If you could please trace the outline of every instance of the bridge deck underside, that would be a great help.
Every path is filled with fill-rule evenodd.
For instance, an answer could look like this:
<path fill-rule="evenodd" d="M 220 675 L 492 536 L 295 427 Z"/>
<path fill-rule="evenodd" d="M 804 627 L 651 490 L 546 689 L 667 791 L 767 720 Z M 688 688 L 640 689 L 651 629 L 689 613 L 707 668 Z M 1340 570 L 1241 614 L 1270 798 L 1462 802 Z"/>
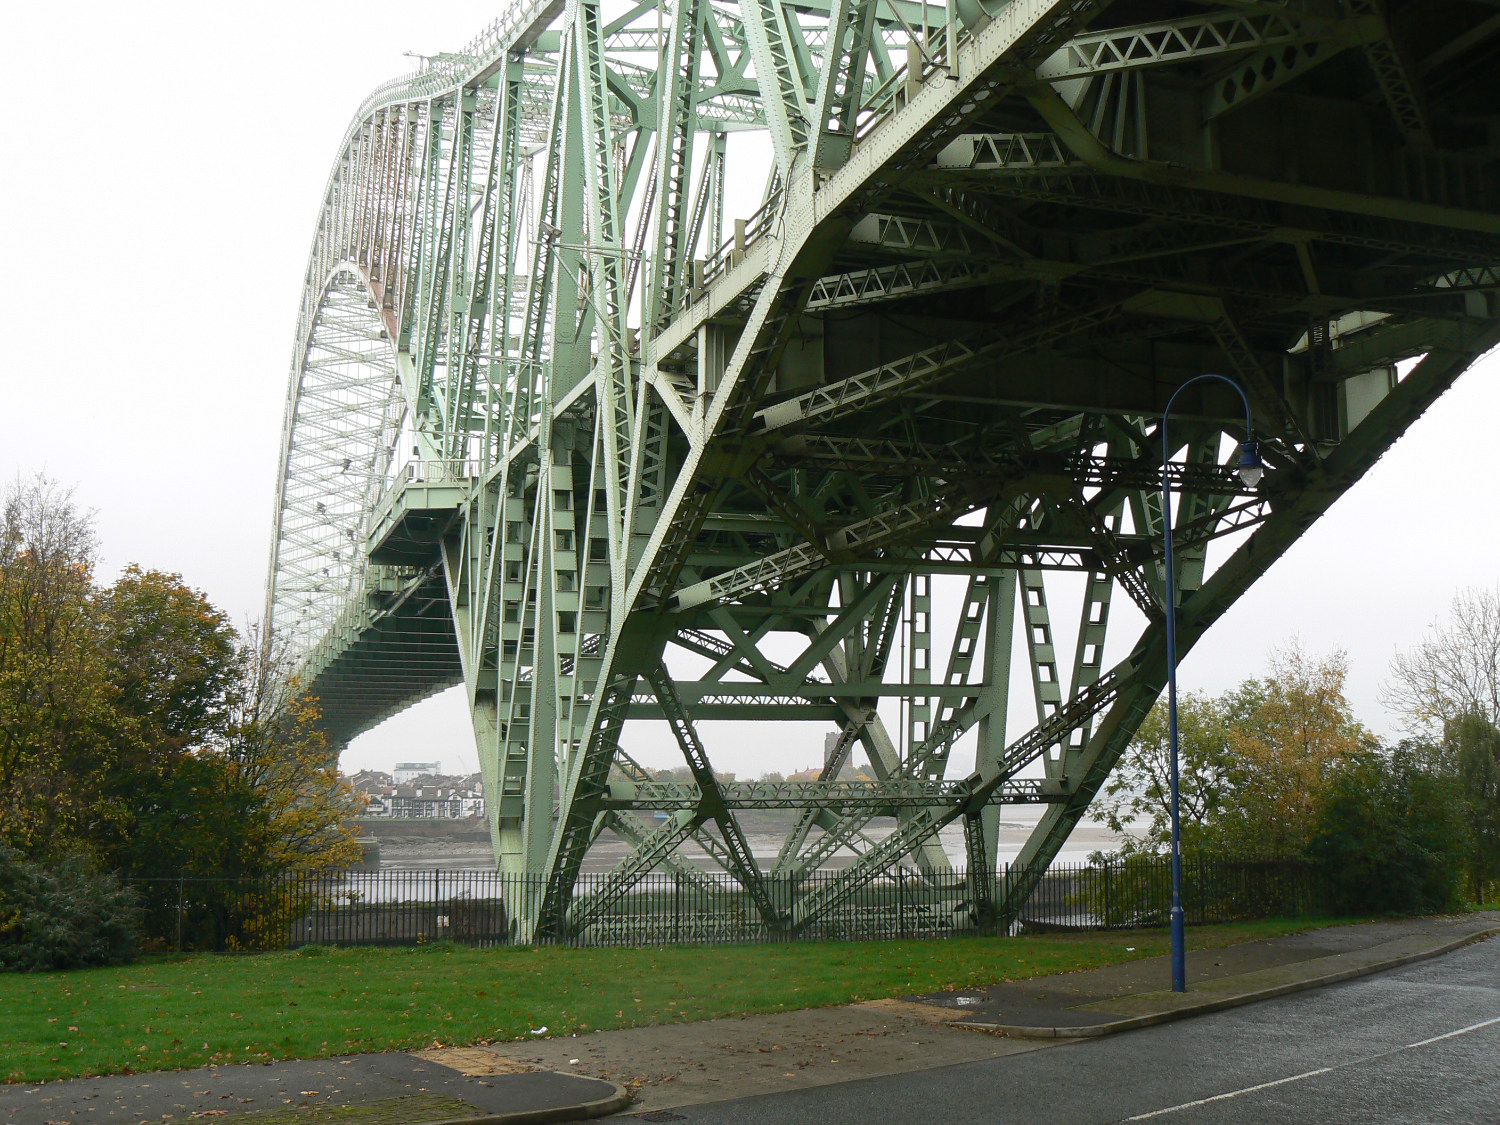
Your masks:
<path fill-rule="evenodd" d="M 322 724 L 332 746 L 338 747 L 424 698 L 463 682 L 463 673 L 452 620 L 442 606 L 429 603 L 399 610 L 366 626 L 313 677 L 307 690 L 320 700 Z"/>

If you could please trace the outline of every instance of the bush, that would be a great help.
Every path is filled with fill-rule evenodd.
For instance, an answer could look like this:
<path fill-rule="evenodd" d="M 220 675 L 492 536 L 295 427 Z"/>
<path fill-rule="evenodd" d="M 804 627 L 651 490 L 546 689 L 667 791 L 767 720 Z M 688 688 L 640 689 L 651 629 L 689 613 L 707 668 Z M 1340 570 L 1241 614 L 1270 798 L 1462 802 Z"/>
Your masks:
<path fill-rule="evenodd" d="M 1400 755 L 1389 758 L 1371 754 L 1342 769 L 1332 781 L 1307 854 L 1321 868 L 1336 910 L 1343 914 L 1390 913 L 1417 914 L 1452 910 L 1461 905 L 1466 861 L 1467 832 L 1452 787 L 1422 771 Z"/>
<path fill-rule="evenodd" d="M 50 867 L 25 860 L 9 849 L 0 846 L 0 970 L 48 971 L 125 963 L 135 958 L 140 938 L 141 914 L 133 893 L 112 874 L 98 871 L 85 855 L 68 855 Z"/>
<path fill-rule="evenodd" d="M 1248 859 L 1188 853 L 1182 859 L 1182 902 L 1187 923 L 1195 925 L 1279 917 L 1294 917 L 1320 912 L 1322 905 L 1319 881 L 1310 865 L 1302 859 Z M 1106 928 L 1167 925 L 1171 906 L 1171 857 L 1136 853 L 1122 857 L 1094 854 L 1089 867 L 1056 878 L 1068 880 L 1071 892 L 1065 900 Z M 1040 894 L 1045 898 L 1046 879 Z"/>

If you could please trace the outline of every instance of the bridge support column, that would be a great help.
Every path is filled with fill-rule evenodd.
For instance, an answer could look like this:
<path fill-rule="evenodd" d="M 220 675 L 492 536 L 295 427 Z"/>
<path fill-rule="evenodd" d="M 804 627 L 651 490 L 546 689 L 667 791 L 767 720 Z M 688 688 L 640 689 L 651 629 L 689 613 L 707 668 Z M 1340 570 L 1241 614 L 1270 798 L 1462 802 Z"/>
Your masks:
<path fill-rule="evenodd" d="M 985 670 L 980 705 L 984 713 L 977 726 L 975 771 L 997 770 L 1005 749 L 1014 631 L 1017 577 L 1013 570 L 995 580 L 985 624 L 984 639 Z M 982 838 L 984 871 L 990 878 L 984 883 L 992 896 L 994 890 L 993 874 L 998 868 L 999 829 L 1002 810 L 998 804 L 986 804 L 978 814 L 978 828 Z"/>

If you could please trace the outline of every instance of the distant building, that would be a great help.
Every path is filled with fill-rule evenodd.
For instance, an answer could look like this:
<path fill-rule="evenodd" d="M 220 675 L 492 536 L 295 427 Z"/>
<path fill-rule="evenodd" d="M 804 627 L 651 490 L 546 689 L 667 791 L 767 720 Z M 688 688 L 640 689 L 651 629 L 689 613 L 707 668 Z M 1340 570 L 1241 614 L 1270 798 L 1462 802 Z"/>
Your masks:
<path fill-rule="evenodd" d="M 826 733 L 824 743 L 824 754 L 823 759 L 825 772 L 830 767 L 842 737 L 842 732 L 835 731 Z"/>
<path fill-rule="evenodd" d="M 441 762 L 406 762 L 395 764 L 393 772 L 393 778 L 396 785 L 410 784 L 420 778 L 428 776 L 440 776 L 442 772 Z"/>
<path fill-rule="evenodd" d="M 365 806 L 363 815 L 372 817 L 389 816 L 389 799 L 395 789 L 394 779 L 389 774 L 382 771 L 362 770 L 354 774 L 345 777 L 357 795 L 363 798 Z"/>
<path fill-rule="evenodd" d="M 416 776 L 415 782 L 402 783 L 392 776 L 379 771 L 362 771 L 347 778 L 355 790 L 364 797 L 366 804 L 364 816 L 403 819 L 450 819 L 483 818 L 485 807 L 482 775 L 478 773 L 462 776 L 422 774 Z"/>

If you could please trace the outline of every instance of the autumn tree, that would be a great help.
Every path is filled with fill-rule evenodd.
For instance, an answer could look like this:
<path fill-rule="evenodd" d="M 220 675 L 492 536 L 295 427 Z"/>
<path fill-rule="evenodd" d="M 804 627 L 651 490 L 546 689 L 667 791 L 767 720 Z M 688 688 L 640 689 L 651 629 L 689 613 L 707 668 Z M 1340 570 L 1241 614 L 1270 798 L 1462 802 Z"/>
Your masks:
<path fill-rule="evenodd" d="M 226 615 L 176 575 L 130 565 L 98 599 L 108 676 L 117 690 L 115 705 L 135 728 L 134 735 L 158 757 L 172 757 L 203 743 L 225 726 L 240 679 L 239 637 Z"/>
<path fill-rule="evenodd" d="M 1231 856 L 1300 856 L 1315 829 L 1323 795 L 1343 764 L 1376 745 L 1367 731 L 1355 720 L 1343 691 L 1348 663 L 1340 651 L 1318 661 L 1294 643 L 1274 653 L 1269 673 L 1215 699 L 1188 693 L 1179 700 L 1180 811 L 1185 848 Z M 1159 702 L 1144 722 L 1104 788 L 1097 817 L 1128 839 L 1123 852 L 1150 854 L 1166 850 L 1170 832 L 1169 745 L 1165 702 Z"/>
<path fill-rule="evenodd" d="M 135 793 L 125 805 L 130 831 L 120 834 L 116 862 L 138 874 L 260 878 L 291 870 L 348 866 L 360 857 L 351 818 L 360 810 L 355 793 L 338 774 L 336 761 L 319 726 L 318 702 L 300 691 L 283 649 L 263 644 L 261 630 L 253 627 L 224 654 L 220 642 L 225 639 L 213 616 L 200 617 L 204 607 L 178 590 L 171 599 L 152 598 L 158 606 L 175 604 L 198 624 L 197 640 L 185 649 L 200 656 L 186 663 L 196 675 L 179 677 L 185 692 L 161 699 L 148 715 L 163 710 L 179 719 L 195 714 L 195 724 L 178 728 L 194 737 L 183 751 L 156 755 L 135 780 Z M 183 625 L 152 627 L 154 636 L 180 637 Z M 217 685 L 211 693 L 196 690 L 210 680 Z M 204 646 L 213 649 L 213 661 L 201 659 Z"/>
<path fill-rule="evenodd" d="M 56 849 L 79 833 L 88 817 L 89 780 L 109 765 L 116 714 L 101 652 L 93 586 L 95 539 L 89 515 L 78 510 L 69 491 L 41 475 L 13 482 L 0 501 L 0 841 L 27 855 Z"/>
<path fill-rule="evenodd" d="M 257 804 L 252 837 L 245 842 L 263 869 L 271 871 L 317 867 L 345 867 L 357 861 L 361 853 L 352 819 L 361 806 L 351 786 L 339 776 L 336 759 L 319 724 L 319 702 L 303 691 L 289 655 L 280 640 L 253 626 L 243 642 L 240 679 L 222 739 L 215 748 L 227 764 L 236 784 L 253 794 Z"/>
<path fill-rule="evenodd" d="M 356 806 L 320 731 L 317 702 L 300 691 L 285 653 L 253 629 L 242 639 L 223 613 L 176 575 L 129 565 L 113 585 L 101 589 L 94 579 L 96 545 L 91 518 L 76 507 L 71 493 L 41 475 L 12 484 L 0 505 L 0 842 L 27 856 L 85 851 L 107 867 L 135 874 L 266 874 L 294 867 L 341 866 L 359 855 L 348 822 Z"/>
<path fill-rule="evenodd" d="M 1225 700 L 1229 750 L 1237 763 L 1238 789 L 1220 825 L 1223 840 L 1241 849 L 1283 855 L 1300 854 L 1311 838 L 1328 785 L 1344 764 L 1377 746 L 1374 738 L 1355 718 L 1344 691 L 1348 670 L 1347 655 L 1337 650 L 1316 660 L 1295 641 L 1273 653 L 1269 676 L 1245 683 Z"/>
<path fill-rule="evenodd" d="M 177 575 L 131 566 L 96 598 L 106 671 L 114 690 L 116 745 L 110 773 L 100 780 L 101 811 L 92 843 L 108 865 L 138 875 L 216 874 L 237 862 L 244 823 L 254 816 L 254 794 L 240 791 L 227 764 L 213 747 L 225 737 L 241 677 L 240 638 L 224 614 Z"/>

